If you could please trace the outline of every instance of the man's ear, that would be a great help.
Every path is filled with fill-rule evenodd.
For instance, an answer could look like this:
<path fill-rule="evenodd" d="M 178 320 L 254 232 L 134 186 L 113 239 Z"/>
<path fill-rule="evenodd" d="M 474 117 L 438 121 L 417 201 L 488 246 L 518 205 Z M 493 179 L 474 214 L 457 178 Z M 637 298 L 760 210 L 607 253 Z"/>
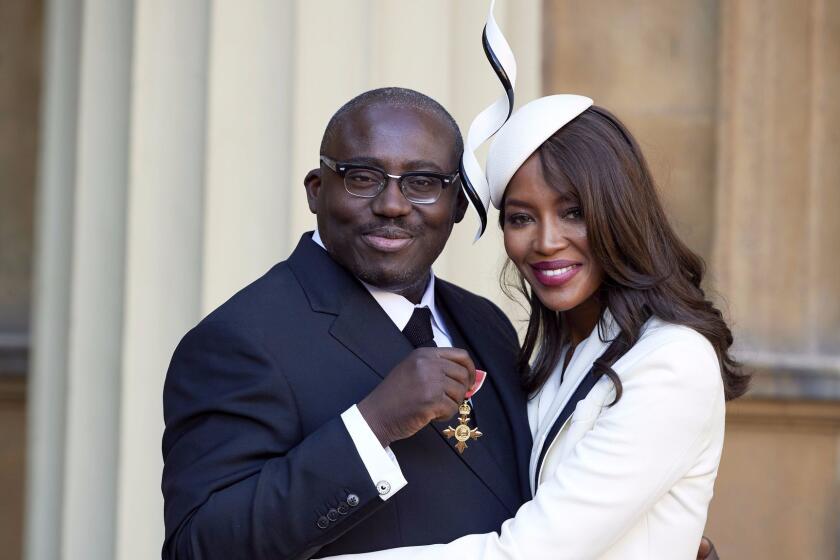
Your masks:
<path fill-rule="evenodd" d="M 459 192 L 456 204 L 455 223 L 459 223 L 462 221 L 469 206 L 469 202 L 463 190 L 464 189 L 459 189 Z"/>
<path fill-rule="evenodd" d="M 306 190 L 308 205 L 311 213 L 317 214 L 318 202 L 318 198 L 322 184 L 321 177 L 321 170 L 317 168 L 309 171 L 305 177 L 303 182 Z"/>

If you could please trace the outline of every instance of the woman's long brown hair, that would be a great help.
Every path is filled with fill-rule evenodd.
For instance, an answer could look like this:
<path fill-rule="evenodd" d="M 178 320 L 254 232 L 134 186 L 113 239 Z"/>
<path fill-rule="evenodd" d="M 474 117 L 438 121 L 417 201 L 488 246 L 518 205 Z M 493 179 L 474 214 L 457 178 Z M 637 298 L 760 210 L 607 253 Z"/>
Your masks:
<path fill-rule="evenodd" d="M 604 270 L 605 280 L 596 295 L 603 308 L 609 308 L 620 330 L 616 341 L 597 362 L 598 373 L 609 376 L 617 386 L 616 401 L 621 397 L 621 382 L 611 367 L 617 358 L 638 341 L 643 325 L 652 316 L 696 330 L 710 342 L 719 358 L 726 400 L 741 396 L 748 387 L 749 377 L 728 352 L 734 339 L 719 310 L 707 299 L 701 284 L 705 270 L 704 261 L 680 240 L 670 225 L 656 193 L 656 186 L 638 144 L 623 124 L 606 109 L 592 106 L 549 138 L 538 150 L 544 176 L 549 184 L 569 183 L 575 191 L 582 209 L 590 248 L 594 257 Z M 524 388 L 532 395 L 541 388 L 557 365 L 566 337 L 561 315 L 545 307 L 517 272 L 515 282 L 510 281 L 511 264 L 509 260 L 502 272 L 503 289 L 512 297 L 511 286 L 525 296 L 530 306 L 530 318 L 518 363 Z M 504 228 L 504 207 L 503 203 L 499 223 Z M 604 338 L 605 326 L 599 322 L 599 334 Z"/>

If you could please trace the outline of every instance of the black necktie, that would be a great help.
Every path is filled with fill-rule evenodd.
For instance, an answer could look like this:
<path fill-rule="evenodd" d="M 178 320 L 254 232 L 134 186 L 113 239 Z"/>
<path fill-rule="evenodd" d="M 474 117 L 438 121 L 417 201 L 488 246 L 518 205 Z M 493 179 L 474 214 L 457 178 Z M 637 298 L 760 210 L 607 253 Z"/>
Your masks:
<path fill-rule="evenodd" d="M 415 348 L 424 347 L 436 347 L 431 322 L 431 310 L 427 307 L 419 307 L 414 309 L 411 317 L 402 332 Z"/>

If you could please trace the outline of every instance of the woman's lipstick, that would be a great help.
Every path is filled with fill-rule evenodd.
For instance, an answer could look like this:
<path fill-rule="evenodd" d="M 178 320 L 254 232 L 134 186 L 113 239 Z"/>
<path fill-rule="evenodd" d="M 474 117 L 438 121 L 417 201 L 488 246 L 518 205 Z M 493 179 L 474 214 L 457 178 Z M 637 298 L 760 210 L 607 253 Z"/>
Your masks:
<path fill-rule="evenodd" d="M 560 286 L 566 283 L 575 276 L 582 266 L 579 262 L 563 260 L 557 260 L 553 261 L 546 261 L 535 263 L 530 265 L 537 280 L 542 284 L 546 286 L 553 287 Z"/>

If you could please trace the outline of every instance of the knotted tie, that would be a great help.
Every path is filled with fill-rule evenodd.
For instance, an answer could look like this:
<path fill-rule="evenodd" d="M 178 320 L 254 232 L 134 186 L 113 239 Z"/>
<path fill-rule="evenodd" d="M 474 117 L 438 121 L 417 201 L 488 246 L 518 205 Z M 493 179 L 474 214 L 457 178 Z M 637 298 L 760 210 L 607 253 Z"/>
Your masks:
<path fill-rule="evenodd" d="M 416 348 L 425 347 L 436 347 L 437 345 L 434 341 L 434 336 L 431 321 L 431 310 L 427 307 L 416 307 L 410 319 L 402 331 L 411 344 Z"/>

